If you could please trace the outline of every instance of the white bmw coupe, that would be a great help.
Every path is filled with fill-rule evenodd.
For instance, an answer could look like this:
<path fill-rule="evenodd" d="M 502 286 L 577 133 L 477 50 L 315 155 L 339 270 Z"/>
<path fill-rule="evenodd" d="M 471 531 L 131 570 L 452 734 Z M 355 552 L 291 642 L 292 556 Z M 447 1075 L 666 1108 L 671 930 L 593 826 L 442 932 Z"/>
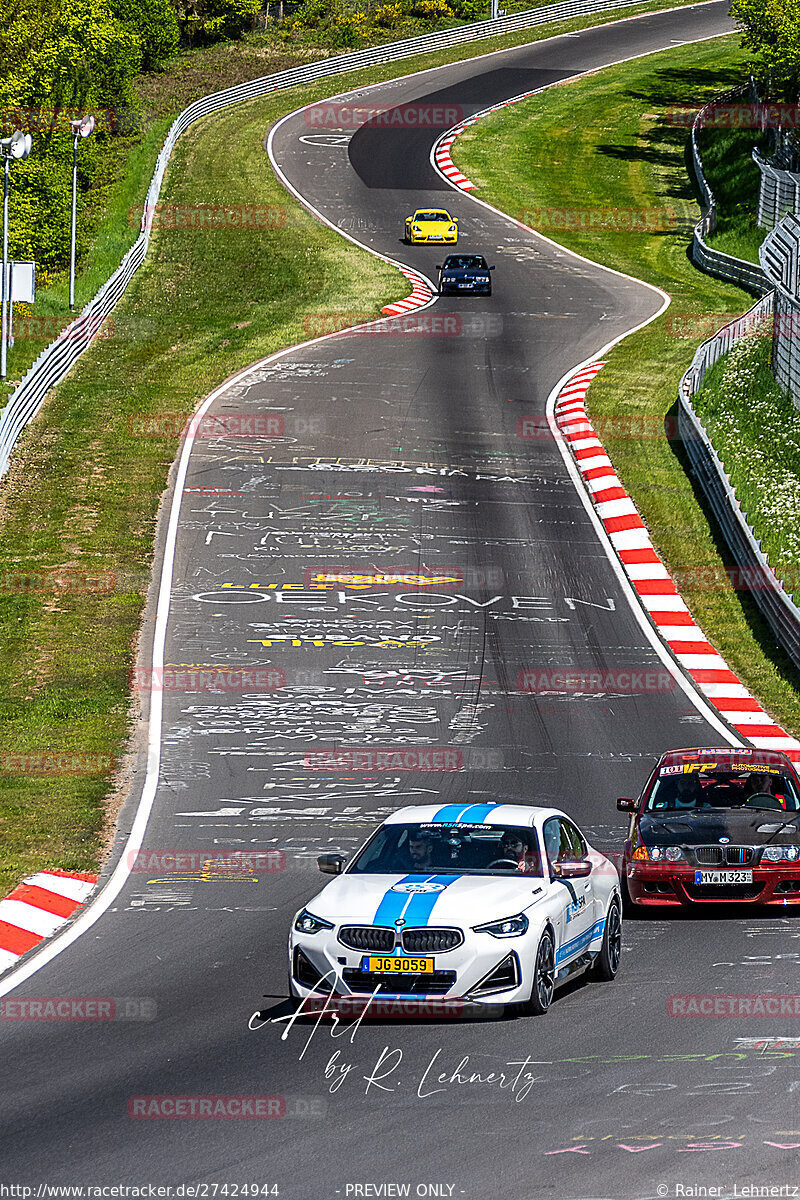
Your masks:
<path fill-rule="evenodd" d="M 342 855 L 326 854 L 317 859 L 320 871 L 337 876 L 294 919 L 289 941 L 290 985 L 294 998 L 411 998 L 482 1005 L 519 1005 L 527 1014 L 542 1014 L 550 1007 L 555 987 L 577 972 L 589 969 L 596 979 L 611 981 L 619 970 L 622 918 L 619 877 L 611 861 L 589 846 L 578 827 L 560 810 L 512 803 L 473 803 L 404 807 L 388 818 L 348 863 Z"/>

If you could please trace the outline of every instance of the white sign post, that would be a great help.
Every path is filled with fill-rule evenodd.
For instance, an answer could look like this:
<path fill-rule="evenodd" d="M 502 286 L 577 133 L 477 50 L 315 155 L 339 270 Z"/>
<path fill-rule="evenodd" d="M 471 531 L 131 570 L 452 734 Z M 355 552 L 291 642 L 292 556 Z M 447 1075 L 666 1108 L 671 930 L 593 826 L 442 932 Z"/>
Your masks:
<path fill-rule="evenodd" d="M 8 277 L 6 281 L 6 295 L 10 297 L 8 324 L 8 344 L 9 348 L 14 345 L 13 330 L 13 302 L 33 303 L 35 299 L 35 271 L 36 265 L 34 261 L 9 261 L 7 267 Z"/>

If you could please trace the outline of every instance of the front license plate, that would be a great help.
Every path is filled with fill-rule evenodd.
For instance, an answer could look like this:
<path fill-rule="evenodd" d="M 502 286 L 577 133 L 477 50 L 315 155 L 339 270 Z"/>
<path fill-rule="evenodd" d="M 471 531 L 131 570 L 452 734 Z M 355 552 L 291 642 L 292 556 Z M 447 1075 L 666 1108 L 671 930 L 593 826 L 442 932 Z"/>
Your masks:
<path fill-rule="evenodd" d="M 416 975 L 434 973 L 434 959 L 425 957 L 391 957 L 363 956 L 361 966 L 362 971 L 372 973 L 394 975 L 402 974 L 403 975 L 412 974 Z"/>
<path fill-rule="evenodd" d="M 459 289 L 460 288 L 469 288 L 473 286 L 471 283 L 467 282 L 463 282 L 458 284 Z"/>
<path fill-rule="evenodd" d="M 723 871 L 695 871 L 695 884 L 705 885 L 726 884 L 740 884 L 753 883 L 753 872 L 749 870 L 725 870 Z"/>

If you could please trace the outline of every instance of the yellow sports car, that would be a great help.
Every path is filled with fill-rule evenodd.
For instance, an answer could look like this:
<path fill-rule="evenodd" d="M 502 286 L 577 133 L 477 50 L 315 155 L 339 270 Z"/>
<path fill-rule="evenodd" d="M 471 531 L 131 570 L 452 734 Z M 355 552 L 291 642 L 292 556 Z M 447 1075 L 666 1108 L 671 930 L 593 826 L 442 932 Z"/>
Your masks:
<path fill-rule="evenodd" d="M 436 209 L 420 209 L 405 220 L 405 241 L 412 244 L 419 243 L 456 243 L 458 234 L 457 221 L 446 210 Z"/>

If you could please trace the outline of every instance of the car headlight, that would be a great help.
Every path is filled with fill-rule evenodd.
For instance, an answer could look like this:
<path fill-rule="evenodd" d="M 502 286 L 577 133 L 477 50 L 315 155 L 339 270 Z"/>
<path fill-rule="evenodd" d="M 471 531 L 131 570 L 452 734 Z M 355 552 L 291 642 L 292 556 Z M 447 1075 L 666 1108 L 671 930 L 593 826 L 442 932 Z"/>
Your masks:
<path fill-rule="evenodd" d="M 526 932 L 529 926 L 529 922 L 526 914 L 522 913 L 504 920 L 495 921 L 473 927 L 474 932 L 485 932 L 494 937 L 500 938 L 520 936 Z"/>
<path fill-rule="evenodd" d="M 448 232 L 455 232 L 457 231 L 457 227 L 454 223 L 449 227 Z"/>
<path fill-rule="evenodd" d="M 303 909 L 296 917 L 294 923 L 294 930 L 308 934 L 315 934 L 323 930 L 329 930 L 333 928 L 333 924 L 321 919 L 317 917 L 306 909 Z"/>
<path fill-rule="evenodd" d="M 662 847 L 658 846 L 648 847 L 640 844 L 633 852 L 632 857 L 634 861 L 667 862 L 671 863 L 686 862 L 686 856 L 681 848 L 677 846 Z"/>
<path fill-rule="evenodd" d="M 489 283 L 489 276 L 477 276 L 474 281 L 481 283 Z"/>
<path fill-rule="evenodd" d="M 420 232 L 420 227 L 417 225 L 412 225 L 412 232 Z"/>
<path fill-rule="evenodd" d="M 793 845 L 786 846 L 768 846 L 763 850 L 761 861 L 766 863 L 797 862 L 800 857 L 800 847 Z"/>

